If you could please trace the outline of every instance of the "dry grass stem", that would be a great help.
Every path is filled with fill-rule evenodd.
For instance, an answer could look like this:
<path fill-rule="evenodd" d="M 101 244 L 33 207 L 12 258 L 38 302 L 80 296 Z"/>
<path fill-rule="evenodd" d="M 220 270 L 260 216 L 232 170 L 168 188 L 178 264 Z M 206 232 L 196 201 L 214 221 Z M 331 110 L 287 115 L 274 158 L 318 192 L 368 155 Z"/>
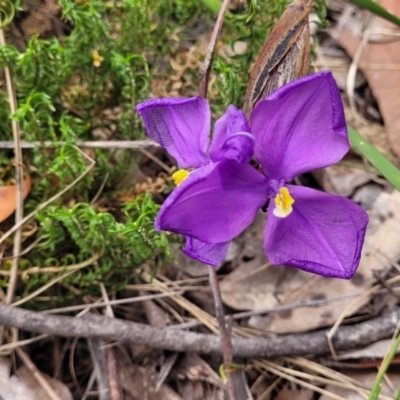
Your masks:
<path fill-rule="evenodd" d="M 74 144 L 79 148 L 107 149 L 142 149 L 154 147 L 160 147 L 160 145 L 153 141 L 149 139 L 141 140 L 126 141 L 122 140 L 114 141 L 78 141 Z M 57 141 L 46 141 L 42 142 L 36 141 L 32 142 L 20 141 L 20 149 L 31 149 L 39 147 L 52 148 L 64 146 L 67 142 Z M 0 141 L 0 148 L 7 149 L 14 148 L 14 142 L 10 141 Z"/>
<path fill-rule="evenodd" d="M 94 303 L 90 304 L 85 304 L 58 308 L 46 310 L 41 313 L 48 314 L 54 314 L 64 312 L 69 312 L 81 310 L 91 310 L 89 309 L 108 307 L 116 305 L 127 304 L 149 300 L 158 299 L 168 297 L 172 297 L 176 295 L 180 295 L 184 292 L 182 291 L 178 292 L 174 292 L 158 294 L 150 295 L 121 299 L 110 300 L 106 302 L 100 299 Z"/>
<path fill-rule="evenodd" d="M 15 119 L 11 119 L 13 138 L 13 143 L 15 159 L 16 195 L 15 224 L 18 225 L 23 217 L 23 160 L 20 142 L 20 128 L 18 123 Z M 9 304 L 12 302 L 18 278 L 18 270 L 19 256 L 21 252 L 22 234 L 21 229 L 16 229 L 13 244 L 13 259 L 5 302 Z M 8 66 L 5 66 L 4 68 L 7 91 L 10 108 L 10 113 L 13 117 L 17 109 L 16 98 L 13 86 L 11 72 Z M 0 45 L 4 47 L 6 44 L 3 28 L 0 28 Z M 1 24 L 1 16 L 0 18 L 0 26 Z"/>
<path fill-rule="evenodd" d="M 52 280 L 27 296 L 11 304 L 11 305 L 15 307 L 25 303 L 45 291 L 52 286 L 67 277 L 71 275 L 77 271 L 86 267 L 92 264 L 99 258 L 99 254 L 95 254 L 95 255 L 91 257 L 83 262 L 76 264 L 73 269 L 62 275 Z"/>

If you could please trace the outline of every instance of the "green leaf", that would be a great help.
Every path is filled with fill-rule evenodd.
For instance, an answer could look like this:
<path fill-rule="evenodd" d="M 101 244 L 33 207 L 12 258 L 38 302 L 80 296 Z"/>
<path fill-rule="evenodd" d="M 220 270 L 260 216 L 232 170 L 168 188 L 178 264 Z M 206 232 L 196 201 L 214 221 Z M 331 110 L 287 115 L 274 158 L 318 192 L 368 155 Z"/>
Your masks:
<path fill-rule="evenodd" d="M 203 4 L 208 8 L 210 9 L 210 11 L 216 14 L 218 14 L 220 9 L 221 9 L 222 3 L 220 0 L 202 0 Z"/>
<path fill-rule="evenodd" d="M 374 1 L 372 0 L 352 0 L 350 1 L 357 5 L 368 10 L 372 13 L 385 19 L 399 26 L 400 26 L 400 18 L 386 10 L 386 9 Z"/>
<path fill-rule="evenodd" d="M 356 131 L 352 127 L 348 126 L 349 137 L 352 147 L 356 149 L 379 171 L 396 189 L 400 191 L 400 173 L 399 169 L 386 158 L 386 156 L 379 151 Z"/>

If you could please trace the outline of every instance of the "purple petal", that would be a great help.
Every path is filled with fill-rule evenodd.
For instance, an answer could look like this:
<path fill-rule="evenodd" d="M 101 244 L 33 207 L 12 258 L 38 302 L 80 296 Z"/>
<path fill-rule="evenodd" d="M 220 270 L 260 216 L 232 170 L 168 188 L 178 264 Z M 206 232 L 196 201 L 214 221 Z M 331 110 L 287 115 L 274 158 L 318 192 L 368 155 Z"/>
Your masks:
<path fill-rule="evenodd" d="M 187 256 L 205 264 L 210 266 L 219 267 L 222 263 L 228 251 L 229 246 L 230 242 L 211 244 L 205 243 L 198 240 L 190 237 L 186 237 L 186 244 L 183 251 Z"/>
<path fill-rule="evenodd" d="M 268 218 L 265 230 L 264 245 L 269 260 L 276 265 L 287 265 L 328 277 L 335 277 L 348 279 L 352 277 L 356 271 L 360 258 L 368 217 L 365 211 L 358 205 L 349 199 L 331 195 L 308 188 L 288 185 L 291 194 L 295 201 L 293 205 L 293 211 L 287 218 L 278 218 L 273 215 L 273 205 L 268 211 Z"/>
<path fill-rule="evenodd" d="M 199 167 L 206 165 L 209 161 L 206 153 L 209 145 L 210 127 L 210 110 L 207 101 L 201 97 L 195 97 L 191 98 L 168 98 L 148 100 L 136 106 L 137 112 L 142 116 L 148 136 L 166 149 L 171 156 L 175 158 L 180 167 L 185 168 Z"/>
<path fill-rule="evenodd" d="M 254 138 L 250 131 L 248 123 L 244 113 L 231 104 L 224 115 L 216 121 L 215 126 L 213 139 L 209 151 L 211 160 L 215 162 L 230 159 L 240 162 L 249 162 L 253 155 L 254 143 Z"/>
<path fill-rule="evenodd" d="M 217 163 L 213 163 L 192 172 L 188 178 L 170 194 L 157 216 L 156 225 L 157 230 L 166 230 L 192 237 L 207 243 L 220 243 L 230 241 L 244 230 L 254 219 L 257 212 L 267 200 L 268 182 L 265 177 L 248 164 L 241 164 L 234 161 L 229 160 Z"/>
<path fill-rule="evenodd" d="M 339 90 L 330 72 L 323 72 L 312 74 L 283 86 L 258 103 L 251 116 L 250 123 L 251 129 L 256 141 L 255 148 L 255 157 L 262 165 L 264 171 L 270 179 L 290 181 L 297 175 L 311 170 L 328 166 L 333 164 L 341 159 L 349 149 L 349 144 L 343 108 Z"/>

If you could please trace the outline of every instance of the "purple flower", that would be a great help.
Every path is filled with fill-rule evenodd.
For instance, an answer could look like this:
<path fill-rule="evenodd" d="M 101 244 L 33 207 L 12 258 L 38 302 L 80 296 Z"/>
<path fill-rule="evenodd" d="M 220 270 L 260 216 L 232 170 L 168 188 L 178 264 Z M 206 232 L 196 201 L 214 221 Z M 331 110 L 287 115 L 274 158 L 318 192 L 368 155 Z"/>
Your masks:
<path fill-rule="evenodd" d="M 231 169 L 231 165 L 240 165 L 243 170 L 242 174 L 260 177 L 263 181 L 263 177 L 248 164 L 253 155 L 254 140 L 244 113 L 233 106 L 229 106 L 226 112 L 215 124 L 213 139 L 210 146 L 210 129 L 211 119 L 209 106 L 206 100 L 200 96 L 192 98 L 169 98 L 149 100 L 137 106 L 137 111 L 142 117 L 149 137 L 153 139 L 167 150 L 169 154 L 175 158 L 179 166 L 186 170 L 180 170 L 173 175 L 178 186 L 164 204 L 159 214 L 168 209 L 171 200 L 182 192 L 188 193 L 190 185 L 197 185 L 213 176 L 218 175 L 219 168 Z M 219 266 L 227 253 L 230 239 L 210 244 L 180 230 L 186 237 L 186 244 L 183 250 L 188 256 L 209 265 Z M 257 210 L 245 210 L 248 224 L 255 218 Z M 201 218 L 196 209 L 188 210 L 192 219 L 196 215 Z M 163 230 L 159 217 L 156 222 L 156 227 Z M 264 195 L 260 195 L 259 208 L 263 203 Z"/>
<path fill-rule="evenodd" d="M 229 242 L 246 228 L 253 220 L 258 210 L 270 199 L 264 236 L 264 245 L 267 256 L 273 264 L 293 266 L 311 272 L 330 277 L 349 278 L 353 276 L 358 266 L 368 218 L 364 210 L 349 199 L 331 195 L 311 189 L 288 184 L 296 175 L 318 168 L 329 166 L 340 160 L 349 149 L 349 144 L 340 93 L 330 73 L 325 72 L 307 76 L 282 87 L 257 104 L 250 118 L 250 127 L 255 139 L 254 155 L 262 170 L 262 174 L 245 162 L 248 157 L 222 157 L 217 160 L 211 151 L 215 142 L 219 143 L 217 126 L 214 140 L 209 151 L 211 162 L 202 149 L 201 167 L 193 172 L 168 198 L 161 209 L 156 222 L 156 228 L 183 234 L 191 240 L 196 259 L 198 241 L 206 246 Z M 178 110 L 175 105 L 185 100 L 169 101 L 170 124 L 165 123 L 166 118 L 157 114 L 148 114 L 145 123 L 150 136 L 166 147 L 180 147 L 180 153 L 191 153 L 197 145 L 180 139 L 189 136 L 203 143 L 199 138 L 200 127 L 208 126 L 210 115 L 188 113 L 185 107 Z M 224 138 L 234 137 L 235 129 L 225 129 L 229 134 Z M 241 146 L 237 145 L 233 147 L 238 154 L 244 153 Z M 221 150 L 225 146 L 218 145 L 221 154 L 230 154 Z M 161 138 L 168 137 L 168 143 L 162 142 Z"/>

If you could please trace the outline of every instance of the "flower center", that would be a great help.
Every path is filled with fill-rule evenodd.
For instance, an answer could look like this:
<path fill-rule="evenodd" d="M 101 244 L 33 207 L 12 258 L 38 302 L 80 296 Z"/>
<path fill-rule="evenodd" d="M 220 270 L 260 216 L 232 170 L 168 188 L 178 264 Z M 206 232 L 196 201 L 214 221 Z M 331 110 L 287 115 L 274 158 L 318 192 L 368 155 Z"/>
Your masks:
<path fill-rule="evenodd" d="M 173 178 L 176 185 L 179 186 L 189 175 L 189 171 L 182 169 L 179 170 L 172 174 L 172 178 Z"/>
<path fill-rule="evenodd" d="M 295 201 L 291 196 L 289 190 L 285 187 L 281 187 L 278 193 L 275 198 L 275 207 L 273 211 L 273 213 L 276 217 L 280 218 L 284 218 L 291 214 L 293 210 L 292 206 Z"/>

